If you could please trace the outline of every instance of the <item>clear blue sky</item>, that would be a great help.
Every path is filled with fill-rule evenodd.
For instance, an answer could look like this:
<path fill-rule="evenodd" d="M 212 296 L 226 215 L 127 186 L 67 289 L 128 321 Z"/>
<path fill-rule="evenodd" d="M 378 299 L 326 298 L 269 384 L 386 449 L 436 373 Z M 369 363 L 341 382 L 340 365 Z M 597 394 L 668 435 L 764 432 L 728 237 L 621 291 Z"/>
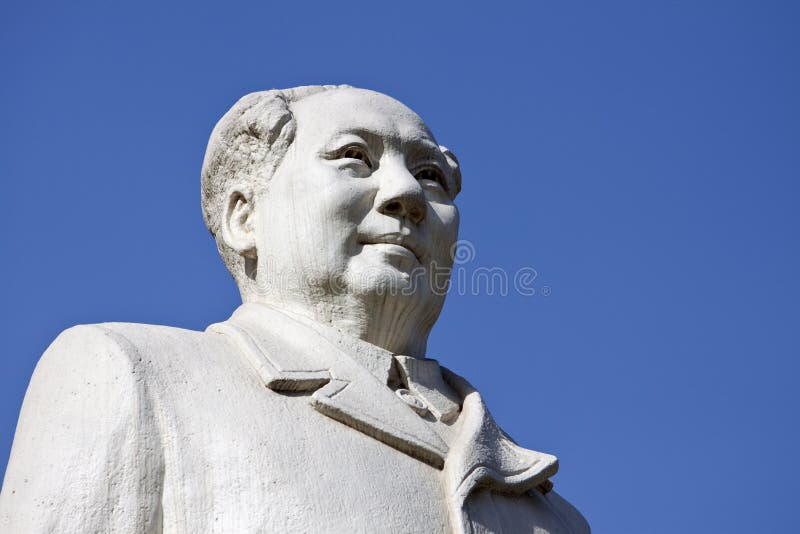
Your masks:
<path fill-rule="evenodd" d="M 458 153 L 464 173 L 461 237 L 474 244 L 475 258 L 464 267 L 536 268 L 536 296 L 451 294 L 431 342 L 430 354 L 467 377 L 483 392 L 497 420 L 522 444 L 560 456 L 556 488 L 581 509 L 598 533 L 789 532 L 797 529 L 800 436 L 797 381 L 800 376 L 800 213 L 798 209 L 800 170 L 800 3 L 786 1 L 493 2 L 469 8 L 454 2 L 241 3 L 237 2 L 4 2 L 0 7 L 0 229 L 2 297 L 0 306 L 0 472 L 4 472 L 20 404 L 36 359 L 60 330 L 77 323 L 112 321 L 158 323 L 201 329 L 235 309 L 238 295 L 202 222 L 199 204 L 199 171 L 208 135 L 216 120 L 237 98 L 248 91 L 313 83 L 346 83 L 381 90 L 405 102 L 425 118 L 440 141 Z"/>

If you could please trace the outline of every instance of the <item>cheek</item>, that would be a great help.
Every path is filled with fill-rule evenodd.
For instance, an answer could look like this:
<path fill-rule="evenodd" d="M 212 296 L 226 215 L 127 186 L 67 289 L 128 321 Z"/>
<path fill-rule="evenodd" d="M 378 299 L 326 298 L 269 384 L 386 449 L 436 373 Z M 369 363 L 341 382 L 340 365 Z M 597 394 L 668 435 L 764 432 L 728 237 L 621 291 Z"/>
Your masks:
<path fill-rule="evenodd" d="M 434 204 L 432 208 L 429 227 L 430 237 L 434 245 L 432 252 L 432 256 L 442 263 L 442 261 L 449 261 L 451 254 L 451 250 L 458 238 L 459 220 L 459 214 L 458 210 L 454 205 Z"/>
<path fill-rule="evenodd" d="M 354 178 L 342 175 L 334 169 L 324 166 L 320 166 L 313 169 L 309 169 L 301 176 L 297 176 L 292 185 L 290 195 L 294 208 L 300 216 L 316 219 L 321 224 L 359 223 L 370 209 L 371 205 L 371 199 L 375 197 L 364 179 Z"/>
<path fill-rule="evenodd" d="M 457 207 L 451 204 L 433 204 L 433 220 L 438 233 L 449 236 L 455 240 L 458 234 L 459 220 L 459 213 Z"/>
<path fill-rule="evenodd" d="M 296 261 L 315 271 L 338 270 L 344 269 L 348 261 L 357 251 L 357 227 L 371 209 L 370 193 L 363 180 L 345 177 L 318 169 L 313 176 L 306 175 L 292 184 L 290 196 L 292 208 L 295 218 L 295 227 L 291 230 L 295 235 L 296 242 L 293 247 L 298 257 Z"/>

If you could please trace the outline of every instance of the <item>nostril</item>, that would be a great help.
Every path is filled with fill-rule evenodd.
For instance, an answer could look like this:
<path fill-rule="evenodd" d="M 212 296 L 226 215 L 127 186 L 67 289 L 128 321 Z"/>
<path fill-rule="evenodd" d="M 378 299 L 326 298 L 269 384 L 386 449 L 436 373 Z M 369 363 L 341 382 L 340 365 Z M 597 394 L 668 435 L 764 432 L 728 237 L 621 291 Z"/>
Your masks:
<path fill-rule="evenodd" d="M 378 209 L 379 212 L 393 217 L 407 218 L 416 225 L 425 218 L 426 210 L 426 205 L 410 195 L 403 196 L 399 195 L 394 198 L 388 199 L 384 202 L 380 203 Z"/>
<path fill-rule="evenodd" d="M 384 212 L 394 214 L 399 214 L 403 212 L 403 207 L 400 201 L 392 201 L 387 203 L 384 207 Z"/>

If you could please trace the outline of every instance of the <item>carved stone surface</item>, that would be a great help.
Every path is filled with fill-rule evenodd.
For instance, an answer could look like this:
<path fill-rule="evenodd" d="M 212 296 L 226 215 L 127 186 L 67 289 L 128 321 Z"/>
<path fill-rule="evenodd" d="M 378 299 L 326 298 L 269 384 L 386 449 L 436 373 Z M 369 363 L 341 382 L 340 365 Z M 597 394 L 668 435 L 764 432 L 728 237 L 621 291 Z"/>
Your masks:
<path fill-rule="evenodd" d="M 344 86 L 316 86 L 247 94 L 226 113 L 212 133 L 202 171 L 203 214 L 221 254 L 240 289 L 243 305 L 226 321 L 199 332 L 153 325 L 110 323 L 74 327 L 62 333 L 41 357 L 26 394 L 0 499 L 0 523 L 6 532 L 145 532 L 149 533 L 258 532 L 589 532 L 583 517 L 551 489 L 557 458 L 519 446 L 496 425 L 478 393 L 466 381 L 425 356 L 428 335 L 442 307 L 445 294 L 437 277 L 452 267 L 451 251 L 458 234 L 457 196 L 462 183 L 456 156 L 437 143 L 423 121 L 407 107 L 383 94 Z"/>

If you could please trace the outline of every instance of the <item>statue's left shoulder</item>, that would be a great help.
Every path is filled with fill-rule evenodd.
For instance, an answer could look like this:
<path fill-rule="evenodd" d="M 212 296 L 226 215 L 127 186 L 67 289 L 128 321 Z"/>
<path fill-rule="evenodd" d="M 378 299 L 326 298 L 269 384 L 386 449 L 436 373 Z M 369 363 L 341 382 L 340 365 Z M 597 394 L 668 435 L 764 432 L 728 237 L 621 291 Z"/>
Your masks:
<path fill-rule="evenodd" d="M 578 534 L 590 534 L 591 530 L 588 522 L 582 514 L 570 503 L 555 491 L 549 491 L 544 497 L 563 521 L 569 526 L 571 532 Z"/>

